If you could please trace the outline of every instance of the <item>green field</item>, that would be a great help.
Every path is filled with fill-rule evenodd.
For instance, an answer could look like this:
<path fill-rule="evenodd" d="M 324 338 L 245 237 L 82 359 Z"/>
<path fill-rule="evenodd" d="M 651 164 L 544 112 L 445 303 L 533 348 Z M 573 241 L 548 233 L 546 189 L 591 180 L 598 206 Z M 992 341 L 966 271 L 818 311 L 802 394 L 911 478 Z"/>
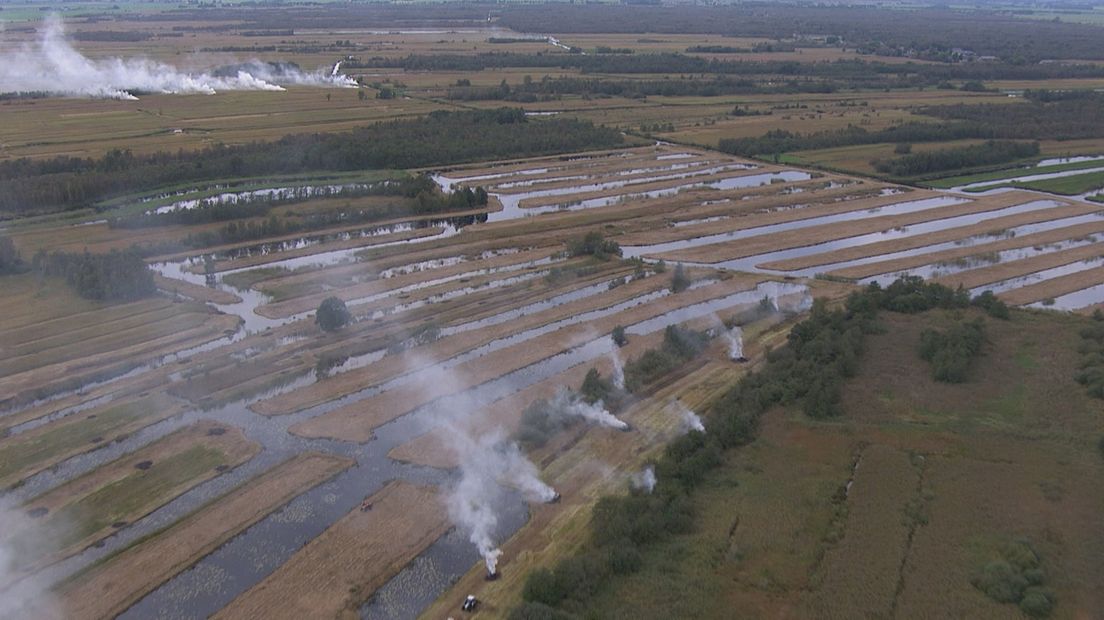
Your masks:
<path fill-rule="evenodd" d="M 1091 160 L 1046 166 L 1020 167 L 1010 168 L 989 172 L 944 178 L 928 182 L 925 184 L 938 189 L 946 189 L 975 183 L 1015 178 L 1029 174 L 1045 174 L 1064 171 L 1098 167 L 1104 164 L 1104 160 Z"/>
<path fill-rule="evenodd" d="M 1097 189 L 1104 188 L 1104 171 L 1051 179 L 1026 182 L 1015 182 L 1002 186 L 1022 188 L 1064 195 L 1077 195 L 1086 193 Z"/>

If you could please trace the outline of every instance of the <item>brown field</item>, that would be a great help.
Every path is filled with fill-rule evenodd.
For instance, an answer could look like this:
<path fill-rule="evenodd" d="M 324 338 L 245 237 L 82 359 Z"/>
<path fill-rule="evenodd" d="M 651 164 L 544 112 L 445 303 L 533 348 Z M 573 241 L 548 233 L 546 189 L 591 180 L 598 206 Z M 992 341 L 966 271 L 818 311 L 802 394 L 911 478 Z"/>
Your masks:
<path fill-rule="evenodd" d="M 81 574 L 78 581 L 68 583 L 59 591 L 66 617 L 93 619 L 114 617 L 164 582 L 298 495 L 342 471 L 352 464 L 351 460 L 320 453 L 303 453 L 264 472 L 184 518 L 165 531 L 130 546 Z"/>
<path fill-rule="evenodd" d="M 257 617 L 280 618 L 325 617 L 330 618 L 356 617 L 356 611 L 369 595 L 447 530 L 449 525 L 434 488 L 419 486 L 404 482 L 393 482 L 367 499 L 373 507 L 367 511 L 356 508 L 303 548 L 265 580 L 242 595 L 214 617 L 219 618 Z"/>
<path fill-rule="evenodd" d="M 283 93 L 251 91 L 224 92 L 213 95 L 148 95 L 136 101 L 68 99 L 64 98 L 7 102 L 2 105 L 7 121 L 0 130 L 1 157 L 97 156 L 113 148 L 129 149 L 137 153 L 199 149 L 219 143 L 235 144 L 257 140 L 274 139 L 288 134 L 348 130 L 364 123 L 426 113 L 442 106 L 419 100 L 358 100 L 356 89 L 339 90 L 298 87 Z"/>
<path fill-rule="evenodd" d="M 1000 297 L 1010 304 L 1015 305 L 1024 305 L 1038 301 L 1050 299 L 1104 282 L 1104 267 L 1099 267 L 1054 278 L 1002 293 Z"/>
<path fill-rule="evenodd" d="M 883 273 L 891 273 L 923 265 L 971 257 L 991 252 L 1049 244 L 1077 238 L 1104 230 L 1104 223 L 1090 223 L 1060 228 L 1049 231 L 954 249 L 853 266 L 835 270 L 830 273 L 835 276 L 858 279 Z M 822 264 L 831 264 L 836 262 L 908 249 L 923 247 L 930 238 L 926 235 L 919 235 L 903 243 L 899 240 L 869 245 L 864 255 L 850 249 L 789 260 L 764 263 L 764 268 L 787 270 L 801 269 Z"/>
<path fill-rule="evenodd" d="M 814 229 L 794 230 L 668 252 L 659 257 L 671 261 L 686 261 L 712 263 L 752 256 L 780 249 L 809 246 L 833 240 L 879 232 L 909 225 L 964 215 L 982 213 L 1029 202 L 1023 196 L 1000 194 L 989 199 L 974 201 L 909 213 L 862 220 L 826 224 Z M 1065 206 L 999 217 L 979 224 L 993 231 L 1024 224 L 1095 212 L 1095 208 L 1085 204 Z M 958 232 L 968 228 L 953 229 Z"/>
<path fill-rule="evenodd" d="M 965 273 L 965 277 L 955 274 L 940 277 L 935 279 L 941 283 L 954 288 L 961 286 L 969 288 L 1026 275 L 1047 269 L 1082 261 L 1096 259 L 1101 256 L 1101 248 L 1094 244 L 1045 254 L 1027 259 L 997 264 L 992 266 L 973 269 Z"/>
<path fill-rule="evenodd" d="M 124 304 L 104 305 L 77 298 L 63 283 L 50 279 L 40 282 L 30 274 L 6 277 L 8 286 L 1 306 L 11 309 L 0 326 L 0 350 L 5 354 L 0 366 L 0 391 L 8 402 L 27 402 L 40 395 L 80 385 L 84 380 L 115 368 L 128 369 L 172 352 L 222 337 L 224 331 L 237 329 L 240 318 L 217 314 L 202 304 L 172 302 L 162 297 Z"/>
<path fill-rule="evenodd" d="M 594 339 L 595 335 L 608 333 L 618 324 L 628 325 L 686 305 L 752 288 L 757 280 L 741 278 L 732 278 L 727 281 L 669 297 L 582 325 L 567 327 L 458 365 L 449 371 L 453 381 L 405 386 L 384 392 L 377 396 L 342 407 L 293 426 L 290 431 L 302 437 L 327 437 L 362 442 L 370 440 L 374 428 L 434 399 L 475 386 L 494 378 L 537 362 Z"/>

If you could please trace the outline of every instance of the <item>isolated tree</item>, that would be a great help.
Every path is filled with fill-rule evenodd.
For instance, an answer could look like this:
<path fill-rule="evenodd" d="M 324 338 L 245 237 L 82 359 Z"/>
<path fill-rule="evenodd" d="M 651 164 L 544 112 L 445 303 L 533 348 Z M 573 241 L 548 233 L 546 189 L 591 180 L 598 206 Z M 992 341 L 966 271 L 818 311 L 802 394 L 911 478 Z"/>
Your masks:
<path fill-rule="evenodd" d="M 322 301 L 316 313 L 316 324 L 325 331 L 334 331 L 340 329 L 350 322 L 351 316 L 344 301 L 337 297 L 331 296 Z"/>

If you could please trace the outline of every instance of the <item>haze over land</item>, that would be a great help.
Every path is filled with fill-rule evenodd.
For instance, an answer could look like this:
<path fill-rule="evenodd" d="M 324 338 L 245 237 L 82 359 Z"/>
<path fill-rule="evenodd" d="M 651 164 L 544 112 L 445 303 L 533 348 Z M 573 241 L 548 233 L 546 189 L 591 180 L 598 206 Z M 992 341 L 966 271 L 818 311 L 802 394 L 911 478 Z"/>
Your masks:
<path fill-rule="evenodd" d="M 756 617 L 1093 618 L 1103 606 L 1104 326 L 1104 19 L 1094 6 L 1009 3 L 971 6 L 765 4 L 675 5 L 268 3 L 3 4 L 0 50 L 0 615 L 52 618 L 607 618 Z"/>

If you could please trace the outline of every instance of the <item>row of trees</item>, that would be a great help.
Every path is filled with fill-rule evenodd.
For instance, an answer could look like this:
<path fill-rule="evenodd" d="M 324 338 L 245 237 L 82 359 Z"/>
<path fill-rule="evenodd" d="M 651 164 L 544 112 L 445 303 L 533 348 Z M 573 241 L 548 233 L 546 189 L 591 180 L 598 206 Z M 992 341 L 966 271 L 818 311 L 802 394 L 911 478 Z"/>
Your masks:
<path fill-rule="evenodd" d="M 45 276 L 62 277 L 83 298 L 104 301 L 133 301 L 153 294 L 156 290 L 152 271 L 138 253 L 131 250 L 121 251 L 114 250 L 105 254 L 55 252 L 49 253 L 41 251 L 34 257 L 32 263 L 35 270 Z"/>
<path fill-rule="evenodd" d="M 829 34 L 832 39 L 853 48 L 896 50 L 902 55 L 914 53 L 922 57 L 939 58 L 934 52 L 965 48 L 982 55 L 990 55 L 1017 62 L 1051 59 L 1103 59 L 1104 51 L 1099 44 L 1099 29 L 1091 25 L 1062 21 L 1026 19 L 1008 12 L 938 7 L 904 10 L 896 6 L 891 7 L 764 3 L 755 5 L 753 12 L 740 5 L 702 6 L 622 6 L 606 5 L 568 6 L 564 5 L 516 6 L 504 11 L 499 23 L 511 29 L 528 32 L 589 33 L 631 33 L 714 34 L 735 37 L 761 37 L 778 40 L 801 36 L 818 37 Z"/>
<path fill-rule="evenodd" d="M 716 96 L 740 94 L 773 94 L 830 93 L 839 90 L 866 88 L 901 88 L 911 84 L 912 80 L 882 80 L 876 83 L 867 77 L 850 80 L 828 80 L 803 77 L 779 81 L 766 77 L 756 79 L 723 77 L 680 79 L 618 80 L 606 78 L 578 78 L 572 77 L 550 78 L 546 76 L 540 80 L 511 87 L 504 82 L 497 86 L 456 86 L 448 88 L 446 95 L 447 99 L 468 101 L 497 100 L 528 102 L 552 100 L 564 95 L 607 96 L 638 98 L 649 96 Z"/>
<path fill-rule="evenodd" d="M 137 155 L 127 151 L 112 151 L 100 159 L 63 157 L 38 160 L 23 159 L 0 162 L 0 212 L 20 214 L 91 206 L 109 197 L 187 183 L 205 183 L 220 179 L 267 176 L 318 171 L 411 168 L 605 148 L 621 145 L 623 138 L 618 131 L 583 121 L 561 118 L 529 120 L 521 109 L 502 108 L 495 110 L 449 112 L 437 110 L 424 117 L 376 123 L 344 133 L 291 135 L 272 142 L 258 142 L 237 146 L 213 146 L 199 151 Z"/>
<path fill-rule="evenodd" d="M 604 497 L 596 504 L 590 524 L 590 539 L 584 550 L 549 569 L 537 569 L 528 576 L 523 591 L 524 604 L 512 611 L 511 619 L 564 617 L 565 612 L 585 614 L 588 599 L 616 575 L 635 572 L 642 565 L 642 549 L 675 534 L 687 532 L 694 526 L 690 495 L 710 470 L 720 464 L 724 451 L 750 442 L 755 437 L 760 417 L 774 405 L 798 405 L 810 416 L 820 417 L 841 414 L 838 406 L 842 381 L 855 372 L 865 336 L 876 329 L 879 311 L 918 312 L 935 308 L 963 308 L 972 303 L 967 292 L 904 277 L 884 289 L 875 284 L 850 296 L 842 308 L 830 309 L 822 300 L 815 303 L 809 318 L 793 327 L 785 346 L 770 352 L 759 372 L 749 373 L 719 399 L 706 418 L 707 433 L 691 432 L 670 443 L 655 466 L 657 484 L 651 493 L 635 490 L 626 495 Z"/>
<path fill-rule="evenodd" d="M 968 139 L 1057 139 L 1062 140 L 1104 137 L 1104 94 L 1092 93 L 1068 98 L 1045 99 L 1043 95 L 1035 95 L 1027 102 L 1015 105 L 968 104 L 920 107 L 918 113 L 937 118 L 942 122 L 911 122 L 873 131 L 856 126 L 805 134 L 800 134 L 784 130 L 772 130 L 758 137 L 719 140 L 718 149 L 732 154 L 748 156 L 830 148 L 865 144 L 935 142 Z"/>
<path fill-rule="evenodd" d="M 1036 156 L 1040 153 L 1039 142 L 990 141 L 981 144 L 907 154 L 893 159 L 885 160 L 877 160 L 872 163 L 876 170 L 897 177 L 918 177 L 935 175 L 949 171 L 959 171 L 972 168 L 1012 162 Z"/>
<path fill-rule="evenodd" d="M 273 215 L 261 220 L 233 221 L 214 231 L 203 231 L 190 234 L 183 239 L 183 245 L 189 248 L 201 248 L 230 243 L 256 240 L 301 233 L 342 225 L 368 223 L 414 215 L 446 214 L 451 212 L 464 211 L 487 206 L 488 194 L 480 187 L 475 189 L 461 188 L 453 192 L 443 193 L 430 181 L 430 185 L 411 197 L 386 205 L 376 205 L 363 209 L 340 209 L 309 213 L 293 217 L 277 217 Z M 485 220 L 486 214 L 447 219 L 458 227 Z M 431 221 L 421 223 L 425 225 L 432 225 Z M 153 251 L 164 250 L 156 247 Z"/>
<path fill-rule="evenodd" d="M 837 79 L 865 79 L 875 83 L 888 77 L 915 77 L 919 84 L 935 84 L 949 80 L 1031 80 L 1099 77 L 1104 75 L 1104 68 L 1086 64 L 1049 63 L 1045 64 L 972 63 L 966 64 L 894 63 L 850 59 L 816 62 L 802 62 L 791 60 L 728 60 L 670 52 L 639 54 L 597 54 L 488 52 L 479 54 L 413 54 L 403 57 L 376 57 L 348 61 L 347 67 L 368 69 L 397 68 L 409 71 L 437 71 L 474 72 L 492 69 L 519 68 L 577 70 L 585 74 L 657 74 L 797 77 L 801 76 Z"/>

